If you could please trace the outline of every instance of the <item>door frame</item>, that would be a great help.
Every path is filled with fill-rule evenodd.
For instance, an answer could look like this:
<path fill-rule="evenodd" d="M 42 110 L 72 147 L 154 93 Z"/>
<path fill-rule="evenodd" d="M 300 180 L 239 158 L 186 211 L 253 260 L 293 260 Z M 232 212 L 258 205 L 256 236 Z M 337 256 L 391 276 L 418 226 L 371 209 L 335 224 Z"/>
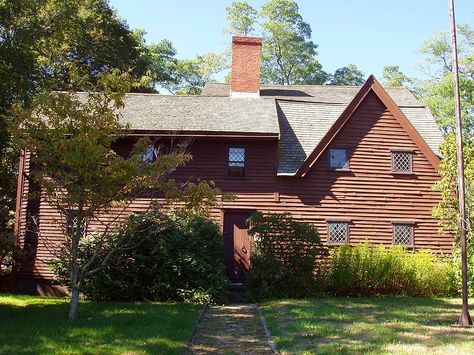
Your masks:
<path fill-rule="evenodd" d="M 223 236 L 224 247 L 224 251 L 227 258 L 226 242 L 224 233 L 225 231 L 225 216 L 226 212 L 229 213 L 248 213 L 249 215 L 250 216 L 256 212 L 257 212 L 257 209 L 249 208 L 240 208 L 236 207 L 234 208 L 230 207 L 232 208 L 221 208 L 220 211 L 221 211 L 220 216 L 220 222 L 221 232 Z M 249 240 L 250 248 L 252 248 L 252 239 L 249 235 Z M 226 270 L 227 268 L 227 260 L 226 258 Z M 251 249 L 250 251 L 250 259 L 251 257 Z M 249 258 L 249 262 L 251 261 Z"/>

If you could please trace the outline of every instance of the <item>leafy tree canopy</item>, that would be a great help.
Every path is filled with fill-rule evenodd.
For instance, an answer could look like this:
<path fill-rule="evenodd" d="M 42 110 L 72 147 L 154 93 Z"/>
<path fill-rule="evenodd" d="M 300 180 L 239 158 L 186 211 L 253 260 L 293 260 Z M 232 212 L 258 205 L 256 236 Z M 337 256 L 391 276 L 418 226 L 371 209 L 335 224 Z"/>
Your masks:
<path fill-rule="evenodd" d="M 427 78 L 419 83 L 418 91 L 424 102 L 429 106 L 436 118 L 438 123 L 445 132 L 451 131 L 454 126 L 454 90 L 452 76 L 451 51 L 451 40 L 448 31 L 444 31 L 436 34 L 425 42 L 419 51 L 426 56 L 423 68 L 426 74 Z M 474 32 L 469 25 L 461 24 L 458 27 L 460 89 L 461 103 L 464 128 L 472 133 L 474 129 Z"/>
<path fill-rule="evenodd" d="M 337 69 L 334 74 L 330 78 L 329 83 L 332 85 L 345 85 L 358 86 L 363 85 L 365 81 L 364 74 L 358 69 L 356 65 L 352 64 L 348 64 L 347 66 Z"/>
<path fill-rule="evenodd" d="M 233 35 L 248 36 L 253 35 L 255 31 L 255 26 L 257 19 L 257 11 L 244 1 L 236 1 L 226 8 L 228 28 L 225 31 Z"/>
<path fill-rule="evenodd" d="M 402 73 L 398 65 L 388 65 L 383 68 L 382 78 L 382 82 L 385 86 L 392 87 L 402 87 L 406 86 L 410 87 L 414 79 L 408 77 Z"/>

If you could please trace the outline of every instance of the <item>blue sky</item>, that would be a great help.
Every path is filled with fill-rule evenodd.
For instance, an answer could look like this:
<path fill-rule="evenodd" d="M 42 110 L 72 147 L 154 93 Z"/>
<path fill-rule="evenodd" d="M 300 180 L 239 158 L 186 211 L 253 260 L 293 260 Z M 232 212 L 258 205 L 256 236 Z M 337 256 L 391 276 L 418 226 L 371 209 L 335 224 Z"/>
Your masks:
<path fill-rule="evenodd" d="M 325 70 L 330 72 L 349 63 L 357 65 L 366 75 L 373 74 L 380 78 L 383 66 L 396 63 L 407 75 L 420 76 L 420 72 L 416 69 L 421 60 L 417 51 L 424 41 L 437 31 L 449 29 L 448 0 L 297 0 L 303 20 L 310 24 L 313 32 L 312 40 L 319 45 L 319 60 Z M 223 50 L 228 36 L 223 31 L 226 25 L 226 17 L 225 8 L 233 1 L 225 0 L 110 0 L 111 5 L 118 11 L 119 16 L 126 20 L 131 28 L 141 28 L 147 31 L 146 42 L 155 42 L 165 38 L 171 40 L 178 53 L 178 58 L 190 58 L 209 52 L 219 52 Z M 455 0 L 457 23 L 468 23 L 474 27 L 474 0 Z M 249 4 L 258 9 L 267 0 L 250 0 Z"/>

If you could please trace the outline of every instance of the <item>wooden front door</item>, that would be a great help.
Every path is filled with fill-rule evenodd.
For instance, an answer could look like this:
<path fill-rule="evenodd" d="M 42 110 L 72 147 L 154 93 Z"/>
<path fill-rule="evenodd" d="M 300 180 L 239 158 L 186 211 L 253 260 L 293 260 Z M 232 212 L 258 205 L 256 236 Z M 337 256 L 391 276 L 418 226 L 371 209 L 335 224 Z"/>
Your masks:
<path fill-rule="evenodd" d="M 251 252 L 250 239 L 248 233 L 248 228 L 245 222 L 246 220 L 252 213 L 251 211 L 231 211 L 229 210 L 224 212 L 224 232 L 226 255 L 226 273 L 230 280 L 236 282 L 243 281 L 250 266 L 250 250 Z"/>

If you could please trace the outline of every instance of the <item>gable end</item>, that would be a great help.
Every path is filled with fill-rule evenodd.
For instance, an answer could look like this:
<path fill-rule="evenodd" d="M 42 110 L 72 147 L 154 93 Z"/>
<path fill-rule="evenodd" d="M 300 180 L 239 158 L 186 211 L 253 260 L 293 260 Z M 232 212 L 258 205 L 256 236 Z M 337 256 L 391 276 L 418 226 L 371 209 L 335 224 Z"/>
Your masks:
<path fill-rule="evenodd" d="M 323 153 L 352 116 L 357 109 L 365 99 L 369 92 L 373 91 L 375 94 L 393 115 L 397 121 L 426 157 L 437 171 L 439 167 L 440 159 L 433 151 L 387 92 L 372 74 L 342 113 L 301 166 L 294 176 L 300 177 L 304 177 L 319 159 Z"/>

